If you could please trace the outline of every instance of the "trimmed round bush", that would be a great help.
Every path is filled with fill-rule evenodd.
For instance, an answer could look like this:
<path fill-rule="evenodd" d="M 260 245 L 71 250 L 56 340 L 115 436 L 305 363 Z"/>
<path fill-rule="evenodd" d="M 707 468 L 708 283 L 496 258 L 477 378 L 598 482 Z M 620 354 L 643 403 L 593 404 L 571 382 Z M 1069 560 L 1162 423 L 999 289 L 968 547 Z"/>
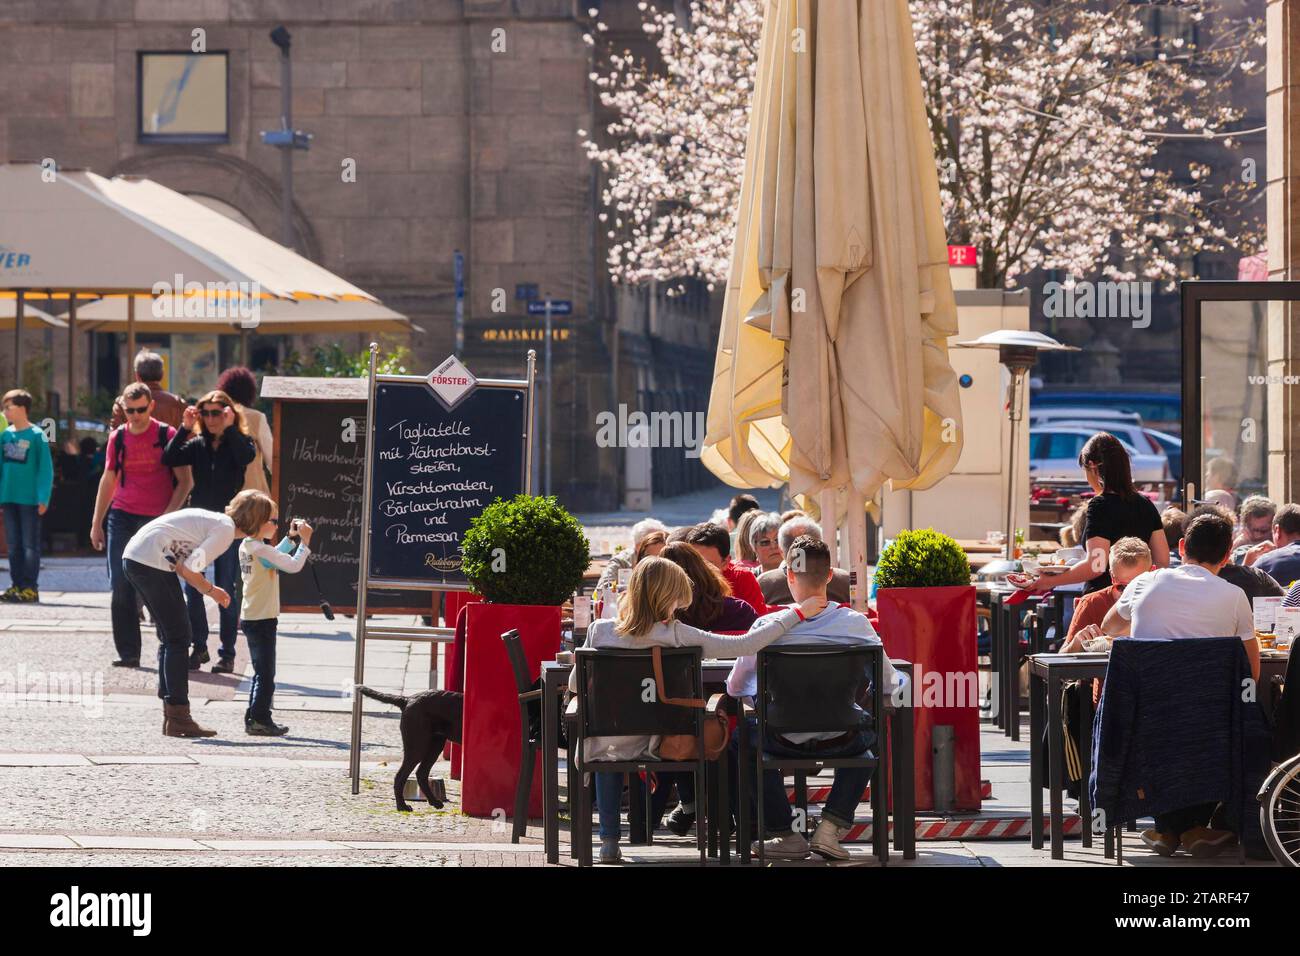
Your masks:
<path fill-rule="evenodd" d="M 881 555 L 874 578 L 877 588 L 936 587 L 969 585 L 970 581 L 970 567 L 967 555 L 953 538 L 931 529 L 901 531 Z"/>
<path fill-rule="evenodd" d="M 563 604 L 581 584 L 589 562 L 589 545 L 577 520 L 552 497 L 540 497 L 521 494 L 509 501 L 497 499 L 474 518 L 462 541 L 462 570 L 475 591 L 490 603 L 557 606 Z"/>

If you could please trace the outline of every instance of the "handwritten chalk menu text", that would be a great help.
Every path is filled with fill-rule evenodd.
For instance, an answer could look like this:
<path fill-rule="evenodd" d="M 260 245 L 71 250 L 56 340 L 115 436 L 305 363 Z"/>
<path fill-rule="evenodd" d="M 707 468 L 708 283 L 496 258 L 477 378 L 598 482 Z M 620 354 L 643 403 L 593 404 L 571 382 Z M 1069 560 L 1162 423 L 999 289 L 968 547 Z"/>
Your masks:
<path fill-rule="evenodd" d="M 355 610 L 360 553 L 365 449 L 366 401 L 311 401 L 281 400 L 276 402 L 275 434 L 276 458 L 273 472 L 282 530 L 286 532 L 290 518 L 305 518 L 314 528 L 311 559 L 317 578 L 308 568 L 297 574 L 280 574 L 281 605 L 313 611 L 321 601 L 314 583 L 319 579 L 323 595 L 338 611 Z M 429 608 L 429 599 L 408 592 L 371 589 L 368 600 L 370 608 Z"/>
<path fill-rule="evenodd" d="M 450 412 L 422 381 L 395 383 L 381 380 L 376 386 L 369 574 L 373 580 L 420 583 L 433 587 L 467 587 L 461 571 L 460 543 L 473 518 L 497 498 L 510 498 L 524 491 L 527 400 L 522 389 L 481 384 Z"/>

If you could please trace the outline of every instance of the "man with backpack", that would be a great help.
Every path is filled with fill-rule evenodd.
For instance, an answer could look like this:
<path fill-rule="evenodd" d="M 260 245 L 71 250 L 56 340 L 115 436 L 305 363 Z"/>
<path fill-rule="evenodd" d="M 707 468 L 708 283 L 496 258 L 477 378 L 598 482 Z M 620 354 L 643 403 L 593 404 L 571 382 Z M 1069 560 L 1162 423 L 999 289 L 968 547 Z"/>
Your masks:
<path fill-rule="evenodd" d="M 120 667 L 138 667 L 141 649 L 140 622 L 134 589 L 124 575 L 122 554 L 130 538 L 152 519 L 182 507 L 194 483 L 189 466 L 171 468 L 163 463 L 163 452 L 176 429 L 153 418 L 154 403 L 149 386 L 138 381 L 126 387 L 119 401 L 127 423 L 114 429 L 108 440 L 105 469 L 100 481 L 90 533 L 94 548 L 104 550 L 107 543 L 113 634 L 119 658 L 112 665 Z"/>

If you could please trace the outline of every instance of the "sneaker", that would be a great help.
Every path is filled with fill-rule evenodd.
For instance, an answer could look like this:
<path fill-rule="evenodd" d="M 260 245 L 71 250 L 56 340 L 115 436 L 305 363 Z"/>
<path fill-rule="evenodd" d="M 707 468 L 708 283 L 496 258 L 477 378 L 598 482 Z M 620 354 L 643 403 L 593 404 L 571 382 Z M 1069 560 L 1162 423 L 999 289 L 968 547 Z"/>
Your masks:
<path fill-rule="evenodd" d="M 611 838 L 609 839 L 602 839 L 599 853 L 598 862 L 602 864 L 612 864 L 621 862 L 622 858 L 619 846 L 619 842 L 617 838 Z"/>
<path fill-rule="evenodd" d="M 233 673 L 234 669 L 234 658 L 219 657 L 218 662 L 211 667 L 211 673 Z"/>
<path fill-rule="evenodd" d="M 1145 845 L 1159 855 L 1166 857 L 1173 856 L 1179 847 L 1180 841 L 1178 835 L 1162 833 L 1154 829 L 1147 829 L 1141 833 L 1140 838 Z"/>
<path fill-rule="evenodd" d="M 792 831 L 782 835 L 770 838 L 762 844 L 764 854 L 766 858 L 785 860 L 802 860 L 808 858 L 810 851 L 807 839 L 801 834 Z M 756 842 L 752 849 L 753 856 L 757 857 L 759 852 L 759 846 Z"/>
<path fill-rule="evenodd" d="M 13 586 L 11 586 L 2 593 L 0 593 L 0 601 L 11 603 L 17 603 L 20 599 L 19 597 L 20 593 L 19 589 Z"/>
<path fill-rule="evenodd" d="M 39 603 L 39 593 L 37 589 L 31 588 L 26 588 L 19 591 L 15 601 L 19 603 Z"/>
<path fill-rule="evenodd" d="M 276 724 L 272 721 L 264 721 L 249 720 L 245 722 L 246 733 L 253 736 L 282 736 L 288 733 L 290 728 L 286 726 Z"/>
<path fill-rule="evenodd" d="M 695 812 L 686 810 L 683 805 L 679 803 L 666 820 L 665 825 L 669 831 L 680 837 L 684 837 L 688 834 L 696 819 Z"/>
<path fill-rule="evenodd" d="M 1205 827 L 1195 827 L 1181 835 L 1181 841 L 1186 850 L 1195 858 L 1208 858 L 1216 856 L 1224 849 L 1236 843 L 1236 835 L 1230 831 L 1222 830 L 1216 830 Z"/>
<path fill-rule="evenodd" d="M 138 658 L 136 659 L 119 659 L 112 662 L 112 667 L 125 668 L 137 668 L 141 665 Z"/>
<path fill-rule="evenodd" d="M 189 660 L 189 670 L 194 671 L 198 671 L 201 665 L 210 661 L 210 657 L 206 648 L 194 648 L 191 653 Z"/>
<path fill-rule="evenodd" d="M 819 823 L 813 835 L 810 845 L 811 851 L 827 860 L 836 861 L 846 861 L 850 859 L 850 854 L 842 845 L 841 840 L 847 833 L 849 829 L 839 827 L 823 818 Z"/>

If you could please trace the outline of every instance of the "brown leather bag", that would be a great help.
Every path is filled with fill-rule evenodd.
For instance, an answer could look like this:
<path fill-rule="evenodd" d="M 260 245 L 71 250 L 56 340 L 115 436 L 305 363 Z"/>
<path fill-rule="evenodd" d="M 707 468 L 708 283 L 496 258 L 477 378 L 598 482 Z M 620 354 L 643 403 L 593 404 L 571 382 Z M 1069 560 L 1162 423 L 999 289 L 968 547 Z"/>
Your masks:
<path fill-rule="evenodd" d="M 729 742 L 730 726 L 726 714 L 720 712 L 713 715 L 705 715 L 703 727 L 704 760 L 716 761 L 725 751 Z M 697 737 L 688 735 L 665 735 L 660 738 L 659 757 L 666 761 L 690 761 L 698 759 Z M 652 649 L 652 660 L 658 700 L 663 704 L 703 709 L 707 707 L 707 701 L 700 699 L 669 697 L 666 692 L 662 666 L 661 648 L 655 645 Z"/>

